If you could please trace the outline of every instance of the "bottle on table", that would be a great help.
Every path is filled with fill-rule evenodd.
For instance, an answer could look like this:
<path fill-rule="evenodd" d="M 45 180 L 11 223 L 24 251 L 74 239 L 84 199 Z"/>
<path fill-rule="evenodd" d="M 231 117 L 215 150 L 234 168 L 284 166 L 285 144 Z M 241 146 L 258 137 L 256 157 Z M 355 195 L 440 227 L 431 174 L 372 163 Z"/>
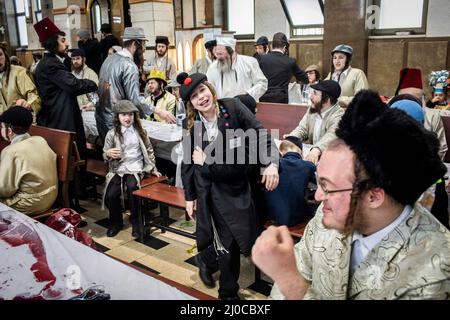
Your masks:
<path fill-rule="evenodd" d="M 176 110 L 176 123 L 178 127 L 182 128 L 183 121 L 186 117 L 186 111 L 184 103 L 182 99 L 180 99 L 177 101 Z"/>

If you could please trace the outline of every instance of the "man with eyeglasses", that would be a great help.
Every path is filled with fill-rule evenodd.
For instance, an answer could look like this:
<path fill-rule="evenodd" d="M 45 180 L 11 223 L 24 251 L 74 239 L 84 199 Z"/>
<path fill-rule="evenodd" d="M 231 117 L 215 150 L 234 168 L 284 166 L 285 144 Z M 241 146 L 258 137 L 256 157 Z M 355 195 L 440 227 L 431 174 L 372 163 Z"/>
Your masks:
<path fill-rule="evenodd" d="M 424 191 L 439 179 L 446 170 L 438 155 L 439 143 L 435 136 L 401 110 L 387 108 L 375 92 L 364 90 L 355 96 L 336 131 L 337 139 L 330 143 L 323 155 L 317 168 L 318 189 L 315 196 L 317 200 L 322 202 L 315 216 L 307 226 L 301 241 L 295 247 L 287 227 L 269 227 L 257 240 L 252 250 L 253 261 L 267 275 L 275 281 L 270 297 L 274 299 L 450 299 L 450 279 L 448 267 L 450 263 L 450 232 L 417 201 Z"/>
<path fill-rule="evenodd" d="M 301 120 L 298 126 L 289 134 L 283 137 L 294 136 L 300 138 L 303 142 L 308 141 L 312 146 L 311 150 L 305 158 L 305 160 L 310 161 L 316 165 L 322 153 L 330 142 L 336 138 L 335 133 L 336 128 L 345 110 L 338 105 L 338 99 L 341 94 L 341 90 L 340 86 L 337 82 L 330 80 L 326 80 L 310 86 L 313 90 L 310 99 L 312 104 L 307 113 Z"/>

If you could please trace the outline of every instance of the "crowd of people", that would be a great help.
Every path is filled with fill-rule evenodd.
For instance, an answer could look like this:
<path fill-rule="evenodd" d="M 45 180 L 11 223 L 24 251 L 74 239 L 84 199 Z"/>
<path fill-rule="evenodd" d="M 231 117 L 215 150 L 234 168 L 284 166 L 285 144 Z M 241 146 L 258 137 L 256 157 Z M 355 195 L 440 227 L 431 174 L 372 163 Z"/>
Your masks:
<path fill-rule="evenodd" d="M 239 299 L 240 254 L 251 256 L 255 264 L 276 282 L 270 297 L 276 299 L 349 299 L 448 298 L 450 291 L 450 240 L 448 206 L 443 159 L 448 149 L 443 124 L 438 109 L 447 109 L 448 71 L 433 72 L 429 78 L 434 94 L 427 103 L 424 95 L 421 70 L 408 68 L 401 70 L 396 96 L 386 101 L 370 89 L 365 72 L 351 66 L 353 48 L 345 44 L 338 45 L 331 51 L 332 65 L 330 73 L 322 81 L 318 62 L 302 70 L 288 54 L 290 42 L 284 33 L 275 33 L 270 48 L 268 37 L 260 37 L 255 44 L 255 55 L 251 57 L 236 53 L 236 39 L 221 35 L 205 36 L 206 55 L 195 63 L 190 73 L 177 73 L 175 65 L 168 56 L 169 40 L 167 36 L 156 36 L 155 55 L 145 62 L 146 38 L 143 28 L 127 27 L 120 41 L 112 35 L 110 24 L 101 25 L 102 41 L 97 41 L 84 29 L 77 31 L 78 48 L 69 50 L 64 33 L 46 17 L 34 26 L 45 53 L 33 55 L 35 61 L 28 71 L 9 58 L 6 45 L 0 45 L 0 113 L 1 135 L 10 145 L 0 153 L 0 201 L 17 210 L 32 215 L 48 210 L 58 194 L 56 156 L 42 138 L 28 135 L 31 124 L 75 132 L 75 141 L 82 159 L 87 159 L 86 140 L 82 112 L 94 112 L 102 155 L 108 166 L 103 202 L 109 210 L 110 225 L 106 235 L 113 238 L 122 229 L 126 198 L 131 212 L 132 237 L 140 238 L 137 200 L 133 194 L 145 175 L 160 176 L 152 144 L 141 123 L 141 118 L 175 125 L 177 104 L 186 105 L 186 116 L 183 120 L 183 157 L 181 173 L 188 215 L 196 221 L 197 254 L 195 260 L 201 281 L 208 287 L 215 287 L 213 273 L 220 271 L 218 298 L 229 300 Z M 292 77 L 303 83 L 309 109 L 296 128 L 281 138 L 279 148 L 255 116 L 258 102 L 290 103 L 288 87 Z M 87 169 L 82 166 L 77 172 L 70 191 L 73 197 L 82 196 Z M 309 221 L 303 239 L 295 246 L 287 227 Z M 420 201 L 431 187 L 435 201 L 429 207 Z M 315 206 L 306 198 L 309 184 L 316 185 Z M 263 220 L 271 219 L 277 224 L 263 232 Z M 305 142 L 312 146 L 305 156 L 303 148 Z M 40 158 L 32 157 L 38 149 Z M 254 136 L 240 135 L 252 131 Z"/>

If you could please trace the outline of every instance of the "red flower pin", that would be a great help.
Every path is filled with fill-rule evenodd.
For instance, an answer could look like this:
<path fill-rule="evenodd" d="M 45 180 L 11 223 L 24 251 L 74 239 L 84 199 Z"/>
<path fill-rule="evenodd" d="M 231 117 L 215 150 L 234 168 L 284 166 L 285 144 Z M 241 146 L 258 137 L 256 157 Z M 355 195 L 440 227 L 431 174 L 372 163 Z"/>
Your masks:
<path fill-rule="evenodd" d="M 189 85 L 192 81 L 193 80 L 189 77 L 184 80 L 184 85 Z"/>

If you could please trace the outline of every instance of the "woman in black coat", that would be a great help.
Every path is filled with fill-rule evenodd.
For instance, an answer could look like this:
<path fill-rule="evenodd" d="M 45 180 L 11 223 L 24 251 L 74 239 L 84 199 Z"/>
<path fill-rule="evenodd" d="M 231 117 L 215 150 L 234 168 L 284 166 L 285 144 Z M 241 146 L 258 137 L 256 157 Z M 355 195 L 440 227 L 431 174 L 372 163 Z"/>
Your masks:
<path fill-rule="evenodd" d="M 197 73 L 190 76 L 181 73 L 176 80 L 181 84 L 180 94 L 187 103 L 187 118 L 184 123 L 183 152 L 182 177 L 186 201 L 186 209 L 190 217 L 196 219 L 196 237 L 199 254 L 195 257 L 195 261 L 200 270 L 200 278 L 207 287 L 214 287 L 212 275 L 217 270 L 221 271 L 219 282 L 219 299 L 238 299 L 240 263 L 240 252 L 248 256 L 260 229 L 259 221 L 252 200 L 248 172 L 250 163 L 268 166 L 264 169 L 262 181 L 268 190 L 274 190 L 278 184 L 278 152 L 273 141 L 252 113 L 236 98 L 218 100 L 214 88 L 206 80 L 206 75 Z M 264 159 L 257 153 L 269 155 Z"/>

